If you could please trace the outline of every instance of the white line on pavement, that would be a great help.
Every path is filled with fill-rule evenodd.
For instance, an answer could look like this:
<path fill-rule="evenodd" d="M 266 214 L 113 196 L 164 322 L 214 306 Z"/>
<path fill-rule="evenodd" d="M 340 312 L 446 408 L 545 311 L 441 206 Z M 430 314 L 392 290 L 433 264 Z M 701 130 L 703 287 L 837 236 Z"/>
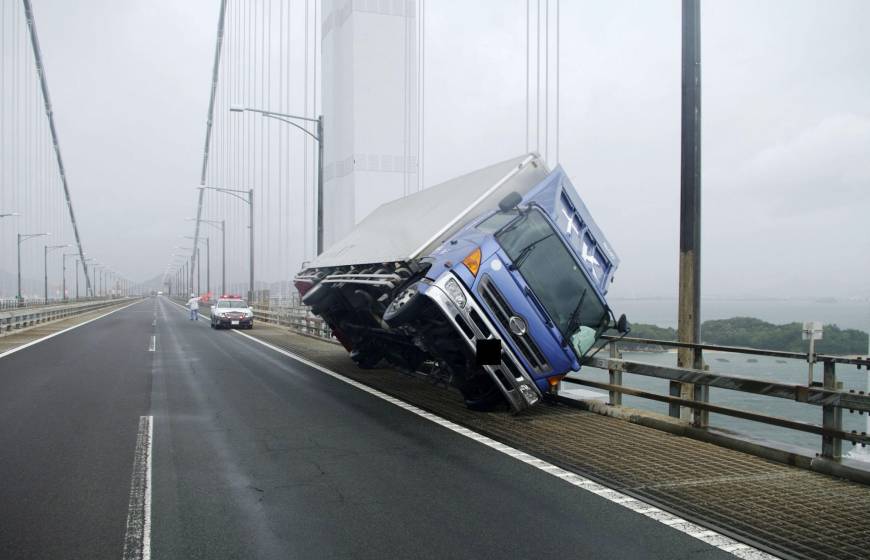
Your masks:
<path fill-rule="evenodd" d="M 566 470 L 438 416 L 340 374 L 294 353 L 266 342 L 241 331 L 232 332 L 324 373 L 336 379 L 464 436 L 555 477 L 559 478 L 576 487 L 595 494 L 615 504 L 663 524 L 741 559 L 748 560 L 776 560 L 777 557 L 715 531 L 699 526 L 637 499 L 577 474 Z M 187 309 L 178 303 L 170 302 L 182 309 Z"/>
<path fill-rule="evenodd" d="M 150 560 L 151 546 L 151 507 L 152 477 L 153 416 L 141 416 L 139 423 L 133 468 L 124 545 L 123 560 Z"/>
<path fill-rule="evenodd" d="M 750 560 L 775 560 L 777 557 L 739 542 L 725 535 L 696 525 L 656 508 L 650 510 L 636 509 L 640 504 L 649 505 L 637 499 L 571 472 L 464 427 L 344 376 L 296 354 L 268 343 L 241 331 L 232 331 L 237 334 L 315 369 L 352 386 L 471 439 L 555 477 L 559 478 L 576 487 L 593 493 L 616 504 L 636 512 L 742 559 Z"/>
<path fill-rule="evenodd" d="M 149 349 L 147 349 L 151 352 L 155 352 L 156 350 L 156 335 L 152 334 L 150 340 Z"/>
<path fill-rule="evenodd" d="M 142 302 L 140 300 L 96 317 L 62 330 L 6 351 L 0 354 L 0 358 L 2 358 L 29 347 L 54 337 L 65 333 L 85 325 L 132 306 Z"/>

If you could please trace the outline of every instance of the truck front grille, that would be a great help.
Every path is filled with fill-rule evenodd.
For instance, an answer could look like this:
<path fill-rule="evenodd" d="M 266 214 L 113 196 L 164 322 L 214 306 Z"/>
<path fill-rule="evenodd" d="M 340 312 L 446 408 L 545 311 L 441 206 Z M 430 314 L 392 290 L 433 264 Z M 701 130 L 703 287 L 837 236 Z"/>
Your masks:
<path fill-rule="evenodd" d="M 488 276 L 483 276 L 479 284 L 478 290 L 484 301 L 499 323 L 503 326 L 504 330 L 511 338 L 527 362 L 536 373 L 545 373 L 551 369 L 540 350 L 528 334 L 519 337 L 509 329 L 509 318 L 516 314 Z"/>

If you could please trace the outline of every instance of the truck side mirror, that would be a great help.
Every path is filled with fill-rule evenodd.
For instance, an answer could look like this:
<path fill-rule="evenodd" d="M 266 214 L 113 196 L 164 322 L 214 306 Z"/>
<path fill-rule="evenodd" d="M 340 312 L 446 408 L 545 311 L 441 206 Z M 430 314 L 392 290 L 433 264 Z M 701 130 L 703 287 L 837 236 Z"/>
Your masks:
<path fill-rule="evenodd" d="M 617 322 L 617 331 L 621 334 L 626 334 L 630 332 L 631 328 L 628 320 L 625 314 L 621 314 Z"/>
<path fill-rule="evenodd" d="M 513 209 L 517 207 L 522 201 L 522 196 L 514 190 L 499 201 L 499 209 L 503 212 L 508 212 Z"/>

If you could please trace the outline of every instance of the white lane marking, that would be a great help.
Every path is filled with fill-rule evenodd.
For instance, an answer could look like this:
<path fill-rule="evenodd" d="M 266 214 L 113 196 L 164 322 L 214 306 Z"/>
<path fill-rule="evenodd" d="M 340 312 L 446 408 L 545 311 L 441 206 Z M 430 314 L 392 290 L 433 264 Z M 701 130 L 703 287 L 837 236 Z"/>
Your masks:
<path fill-rule="evenodd" d="M 149 352 L 155 352 L 156 350 L 156 335 L 152 334 L 150 340 L 149 348 Z"/>
<path fill-rule="evenodd" d="M 142 302 L 145 300 L 140 300 L 91 319 L 38 339 L 6 351 L 0 354 L 0 358 L 2 358 L 29 347 L 54 337 L 65 333 L 85 325 L 132 306 Z"/>
<path fill-rule="evenodd" d="M 701 527 L 606 486 L 571 472 L 464 427 L 358 382 L 284 349 L 273 345 L 241 331 L 232 331 L 235 333 L 279 353 L 324 373 L 336 379 L 442 426 L 456 433 L 488 446 L 504 454 L 544 472 L 561 479 L 574 486 L 597 495 L 631 511 L 638 513 L 730 554 L 742 558 L 757 560 L 775 560 L 779 558 L 714 531 Z M 639 503 L 651 507 L 647 509 L 636 509 Z"/>
<path fill-rule="evenodd" d="M 153 416 L 142 416 L 140 418 L 135 451 L 124 545 L 123 560 L 150 560 L 151 548 L 151 514 L 153 423 Z"/>

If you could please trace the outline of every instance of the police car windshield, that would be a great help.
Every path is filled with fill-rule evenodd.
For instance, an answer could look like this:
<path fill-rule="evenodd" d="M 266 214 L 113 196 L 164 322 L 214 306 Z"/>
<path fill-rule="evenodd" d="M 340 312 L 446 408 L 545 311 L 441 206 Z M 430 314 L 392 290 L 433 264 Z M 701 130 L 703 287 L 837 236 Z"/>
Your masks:
<path fill-rule="evenodd" d="M 221 300 L 217 302 L 217 308 L 244 308 L 248 307 L 247 303 L 243 300 L 239 299 L 237 300 Z"/>

